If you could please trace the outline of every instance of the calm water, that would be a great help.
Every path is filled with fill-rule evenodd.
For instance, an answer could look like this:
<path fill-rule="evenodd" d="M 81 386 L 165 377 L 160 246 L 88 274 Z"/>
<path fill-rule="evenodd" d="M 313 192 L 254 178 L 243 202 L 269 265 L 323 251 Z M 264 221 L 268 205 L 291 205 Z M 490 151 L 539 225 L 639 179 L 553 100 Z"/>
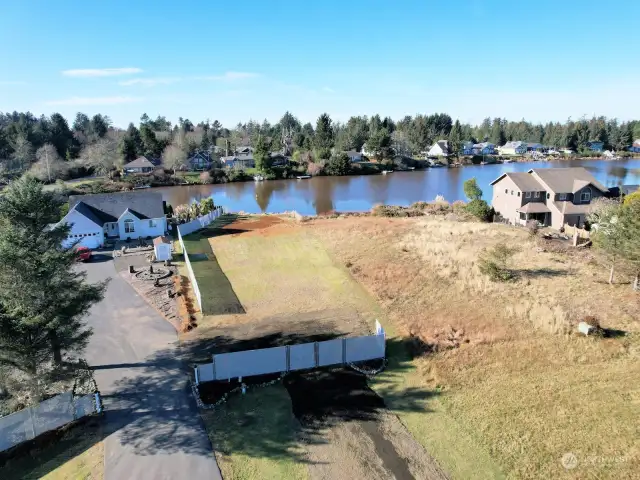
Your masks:
<path fill-rule="evenodd" d="M 306 180 L 287 180 L 233 183 L 221 185 L 205 185 L 164 187 L 153 190 L 162 193 L 165 200 L 174 206 L 211 196 L 217 205 L 221 205 L 232 211 L 244 211 L 250 213 L 275 213 L 294 210 L 304 215 L 312 215 L 333 211 L 367 211 L 377 203 L 407 206 L 416 201 L 431 201 L 439 194 L 444 196 L 447 201 L 465 200 L 463 186 L 465 180 L 475 177 L 484 193 L 484 198 L 490 202 L 492 193 L 491 182 L 504 172 L 525 171 L 531 168 L 540 168 L 584 166 L 601 182 L 608 186 L 623 184 L 640 184 L 640 159 L 611 161 L 597 160 L 581 160 L 557 162 L 544 162 L 467 166 L 459 168 L 440 168 L 409 172 L 397 172 L 387 175 L 332 177 L 316 177 Z"/>

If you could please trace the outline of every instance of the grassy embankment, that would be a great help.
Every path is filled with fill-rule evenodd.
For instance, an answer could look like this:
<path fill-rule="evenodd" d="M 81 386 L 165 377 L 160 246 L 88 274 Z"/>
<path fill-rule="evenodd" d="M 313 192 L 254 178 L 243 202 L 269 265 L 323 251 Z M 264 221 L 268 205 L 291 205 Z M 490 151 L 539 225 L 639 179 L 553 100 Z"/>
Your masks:
<path fill-rule="evenodd" d="M 631 478 L 640 465 L 640 447 L 635 420 L 640 388 L 640 330 L 637 319 L 639 300 L 628 284 L 606 285 L 606 271 L 589 252 L 554 253 L 552 247 L 541 252 L 523 230 L 497 225 L 452 222 L 439 219 L 358 219 L 316 220 L 310 227 L 376 298 L 391 321 L 387 328 L 402 337 L 413 336 L 414 354 L 422 347 L 427 351 L 413 359 L 414 370 L 389 380 L 384 373 L 374 382 L 382 387 L 402 390 L 415 385 L 437 388 L 443 393 L 430 403 L 431 412 L 404 412 L 388 401 L 412 434 L 444 465 L 454 478 L 494 478 L 503 474 L 514 478 Z M 475 263 L 480 249 L 503 241 L 520 249 L 513 261 L 519 280 L 503 284 L 490 283 L 478 271 Z M 612 333 L 612 338 L 599 339 L 583 338 L 574 333 L 575 322 L 587 315 L 596 315 Z M 579 464 L 573 471 L 562 468 L 561 457 L 569 451 L 577 456 Z"/>

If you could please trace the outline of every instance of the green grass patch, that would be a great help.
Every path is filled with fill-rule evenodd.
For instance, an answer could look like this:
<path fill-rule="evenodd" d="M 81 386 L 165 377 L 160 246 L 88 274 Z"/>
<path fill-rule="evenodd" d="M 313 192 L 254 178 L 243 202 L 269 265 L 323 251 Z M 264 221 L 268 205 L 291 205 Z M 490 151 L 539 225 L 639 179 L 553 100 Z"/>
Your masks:
<path fill-rule="evenodd" d="M 305 454 L 298 441 L 297 434 L 300 427 L 293 414 L 289 396 L 285 388 L 279 384 L 248 391 L 246 395 L 231 396 L 227 402 L 214 410 L 205 411 L 201 413 L 216 454 L 217 459 L 224 478 L 238 480 L 247 479 L 274 479 L 291 480 L 308 478 L 308 472 L 304 462 Z"/>

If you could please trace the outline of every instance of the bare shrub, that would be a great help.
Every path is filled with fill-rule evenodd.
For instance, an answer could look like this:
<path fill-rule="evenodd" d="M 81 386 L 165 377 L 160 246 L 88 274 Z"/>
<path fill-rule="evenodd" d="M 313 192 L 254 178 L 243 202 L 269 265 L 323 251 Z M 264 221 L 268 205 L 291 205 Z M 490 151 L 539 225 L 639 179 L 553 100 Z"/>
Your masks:
<path fill-rule="evenodd" d="M 313 162 L 309 162 L 307 166 L 307 172 L 309 175 L 316 176 L 322 174 L 324 169 L 324 166 L 318 163 Z"/>
<path fill-rule="evenodd" d="M 540 226 L 538 221 L 536 220 L 528 220 L 526 223 L 526 227 L 530 236 L 532 237 L 536 237 L 538 233 L 539 229 Z"/>
<path fill-rule="evenodd" d="M 481 273 L 488 276 L 493 281 L 508 281 L 514 278 L 514 273 L 507 267 L 511 258 L 518 250 L 503 243 L 500 243 L 490 249 L 486 249 L 482 251 L 478 258 L 478 266 Z"/>

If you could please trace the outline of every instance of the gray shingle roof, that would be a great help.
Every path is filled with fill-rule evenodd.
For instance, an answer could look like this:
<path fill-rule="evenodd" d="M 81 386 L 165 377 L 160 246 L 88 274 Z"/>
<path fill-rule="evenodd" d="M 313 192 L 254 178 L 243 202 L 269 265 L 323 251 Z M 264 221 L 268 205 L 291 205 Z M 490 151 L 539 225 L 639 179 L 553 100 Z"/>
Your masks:
<path fill-rule="evenodd" d="M 149 192 L 122 192 L 124 193 L 100 194 L 92 195 L 70 196 L 69 201 L 70 209 L 74 209 L 96 223 L 97 218 L 103 224 L 106 222 L 114 222 L 127 210 L 139 218 L 143 219 L 148 218 L 160 218 L 164 217 L 164 211 L 161 193 Z"/>
<path fill-rule="evenodd" d="M 560 168 L 538 169 L 533 169 L 529 171 L 535 175 L 546 184 L 551 191 L 557 193 L 575 193 L 586 185 L 590 184 L 604 193 L 608 192 L 608 188 L 596 180 L 594 176 L 583 167 L 574 167 L 570 168 Z"/>
<path fill-rule="evenodd" d="M 543 185 L 532 175 L 530 173 L 522 172 L 509 172 L 504 174 L 492 182 L 491 185 L 494 185 L 503 178 L 507 177 L 511 179 L 521 191 L 525 192 L 530 191 L 544 191 L 545 189 Z"/>
<path fill-rule="evenodd" d="M 139 157 L 135 160 L 123 166 L 123 169 L 138 168 L 155 168 L 155 167 L 154 163 L 153 163 L 144 156 L 140 156 L 142 157 Z"/>

